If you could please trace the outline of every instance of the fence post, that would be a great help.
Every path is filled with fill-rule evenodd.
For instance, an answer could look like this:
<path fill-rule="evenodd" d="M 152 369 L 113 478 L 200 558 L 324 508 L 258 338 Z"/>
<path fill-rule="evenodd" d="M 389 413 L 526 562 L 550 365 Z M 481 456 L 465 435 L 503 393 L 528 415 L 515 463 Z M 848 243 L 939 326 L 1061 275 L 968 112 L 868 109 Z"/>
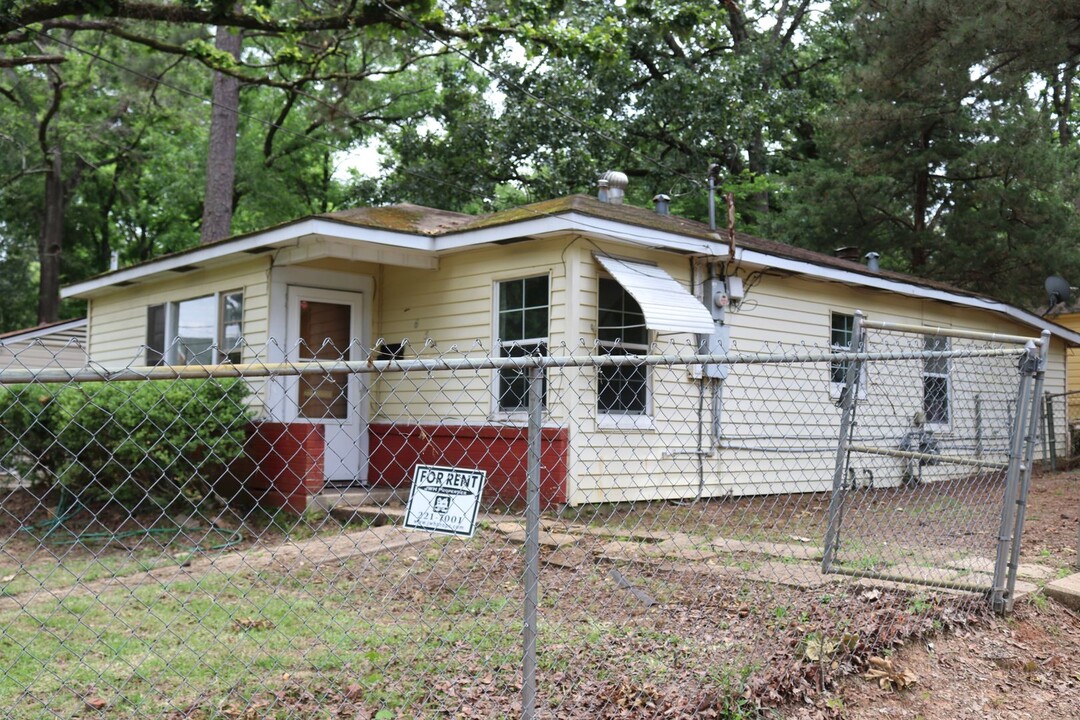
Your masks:
<path fill-rule="evenodd" d="M 1026 354 L 1021 357 L 1019 372 L 1020 377 L 1017 397 L 1016 410 L 1013 414 L 1005 489 L 1002 504 L 1002 514 L 999 530 L 995 566 L 990 598 L 991 606 L 995 612 L 1004 613 L 1008 610 L 1006 598 L 1007 574 L 1010 552 L 1011 532 L 1015 525 L 1015 512 L 1024 451 L 1023 445 L 1029 417 L 1028 405 L 1032 402 L 1031 385 L 1033 377 L 1032 364 L 1038 361 L 1035 351 L 1034 342 L 1029 342 Z"/>
<path fill-rule="evenodd" d="M 525 544 L 523 652 L 522 671 L 522 720 L 536 720 L 537 619 L 539 568 L 540 490 L 541 431 L 542 427 L 544 371 L 540 366 L 528 368 L 528 442 L 526 488 L 526 535 Z"/>
<path fill-rule="evenodd" d="M 983 454 L 983 433 L 982 410 L 982 401 L 981 394 L 975 394 L 974 399 L 975 446 L 975 456 L 981 458 Z"/>
<path fill-rule="evenodd" d="M 1021 544 L 1026 512 L 1026 501 L 1029 489 L 1035 450 L 1041 425 L 1041 417 L 1042 405 L 1039 401 L 1043 390 L 1050 341 L 1049 332 L 1044 330 L 1041 336 L 1042 343 L 1034 370 L 1034 386 L 1032 394 L 1031 415 L 1025 449 L 1024 464 L 1021 470 L 1021 477 L 1015 517 L 1015 527 L 1012 540 L 1006 598 L 1006 610 L 1011 610 L 1014 599 L 1014 593 L 1019 561 Z"/>
<path fill-rule="evenodd" d="M 829 507 L 822 563 L 822 574 L 831 573 L 831 568 L 839 542 L 840 527 L 846 491 L 846 470 L 851 431 L 853 427 L 859 386 L 863 364 L 863 360 L 850 360 L 845 369 L 845 381 L 841 394 L 840 403 L 842 408 L 834 472 L 832 494 Z M 864 314 L 860 311 L 856 311 L 852 331 L 851 352 L 863 352 L 865 348 L 865 330 L 863 326 Z"/>
<path fill-rule="evenodd" d="M 1046 392 L 1045 397 L 1046 439 L 1049 449 L 1051 470 L 1056 471 L 1057 466 L 1056 429 L 1054 424 L 1053 401 L 1052 393 Z"/>

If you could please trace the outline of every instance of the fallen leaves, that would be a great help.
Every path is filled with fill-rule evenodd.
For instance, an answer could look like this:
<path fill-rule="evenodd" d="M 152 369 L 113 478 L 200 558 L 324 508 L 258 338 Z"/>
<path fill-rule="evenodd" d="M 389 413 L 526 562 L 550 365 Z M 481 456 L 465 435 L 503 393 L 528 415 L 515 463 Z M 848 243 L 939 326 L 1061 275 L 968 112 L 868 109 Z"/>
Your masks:
<path fill-rule="evenodd" d="M 241 617 L 234 619 L 232 625 L 233 629 L 238 631 L 251 630 L 270 630 L 275 629 L 276 625 L 270 620 L 262 618 L 257 619 Z"/>
<path fill-rule="evenodd" d="M 862 676 L 869 680 L 876 681 L 880 688 L 884 690 L 902 690 L 917 682 L 918 678 L 912 671 L 901 667 L 892 660 L 875 656 L 868 659 L 871 669 Z"/>

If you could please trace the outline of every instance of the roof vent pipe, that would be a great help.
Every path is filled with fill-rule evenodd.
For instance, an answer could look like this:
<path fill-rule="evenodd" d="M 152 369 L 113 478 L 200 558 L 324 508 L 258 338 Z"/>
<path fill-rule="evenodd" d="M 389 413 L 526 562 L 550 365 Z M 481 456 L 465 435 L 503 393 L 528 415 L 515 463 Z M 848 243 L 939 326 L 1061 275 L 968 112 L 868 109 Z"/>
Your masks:
<path fill-rule="evenodd" d="M 628 183 L 628 178 L 624 173 L 616 171 L 609 171 L 601 175 L 598 183 L 600 190 L 598 197 L 601 201 L 613 204 L 621 204 L 623 200 Z"/>
<path fill-rule="evenodd" d="M 598 200 L 605 203 L 609 202 L 609 196 L 608 181 L 602 178 L 598 180 Z"/>
<path fill-rule="evenodd" d="M 879 263 L 880 254 L 876 252 L 868 252 L 865 256 L 867 267 L 871 272 L 877 272 L 880 270 Z"/>
<path fill-rule="evenodd" d="M 653 197 L 654 207 L 656 214 L 666 216 L 670 214 L 670 196 L 666 194 L 658 194 Z"/>

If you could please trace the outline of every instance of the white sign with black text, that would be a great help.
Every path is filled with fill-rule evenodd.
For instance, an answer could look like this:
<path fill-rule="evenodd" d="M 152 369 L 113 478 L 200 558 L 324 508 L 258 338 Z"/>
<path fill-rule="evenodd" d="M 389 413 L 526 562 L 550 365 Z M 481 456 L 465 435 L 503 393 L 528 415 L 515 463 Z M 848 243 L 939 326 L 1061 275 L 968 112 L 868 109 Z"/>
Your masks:
<path fill-rule="evenodd" d="M 482 470 L 422 465 L 416 465 L 406 510 L 404 528 L 458 536 L 470 537 L 474 534 L 479 505 L 486 478 L 486 472 Z"/>

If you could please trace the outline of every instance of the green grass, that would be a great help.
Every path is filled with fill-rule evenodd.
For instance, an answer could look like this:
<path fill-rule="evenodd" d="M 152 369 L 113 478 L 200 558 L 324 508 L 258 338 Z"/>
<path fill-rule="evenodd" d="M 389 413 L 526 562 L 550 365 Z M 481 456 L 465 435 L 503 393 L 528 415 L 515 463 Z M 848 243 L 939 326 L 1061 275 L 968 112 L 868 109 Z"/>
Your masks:
<path fill-rule="evenodd" d="M 487 664 L 514 664 L 516 657 L 514 631 L 508 631 L 507 600 L 462 604 L 452 623 L 435 625 L 418 618 L 391 617 L 383 613 L 375 597 L 344 581 L 320 590 L 318 598 L 304 591 L 304 577 L 290 583 L 253 574 L 224 578 L 220 576 L 121 590 L 38 603 L 24 611 L 0 613 L 0 703 L 13 719 L 36 718 L 52 713 L 66 717 L 83 711 L 85 696 L 102 696 L 109 704 L 109 717 L 153 717 L 212 697 L 219 705 L 226 699 L 244 706 L 253 701 L 255 692 L 287 688 L 290 678 L 323 674 L 360 679 L 365 689 L 363 701 L 367 708 L 395 710 L 419 708 L 432 695 L 426 679 L 454 672 L 453 647 L 466 647 L 483 655 Z M 358 616 L 357 610 L 371 609 L 370 615 Z"/>
<path fill-rule="evenodd" d="M 57 558 L 49 556 L 33 562 L 20 565 L 0 564 L 0 597 L 9 596 L 45 589 L 54 590 L 107 578 L 123 577 L 163 567 L 178 565 L 183 561 L 157 549 L 126 553 L 83 557 Z"/>

